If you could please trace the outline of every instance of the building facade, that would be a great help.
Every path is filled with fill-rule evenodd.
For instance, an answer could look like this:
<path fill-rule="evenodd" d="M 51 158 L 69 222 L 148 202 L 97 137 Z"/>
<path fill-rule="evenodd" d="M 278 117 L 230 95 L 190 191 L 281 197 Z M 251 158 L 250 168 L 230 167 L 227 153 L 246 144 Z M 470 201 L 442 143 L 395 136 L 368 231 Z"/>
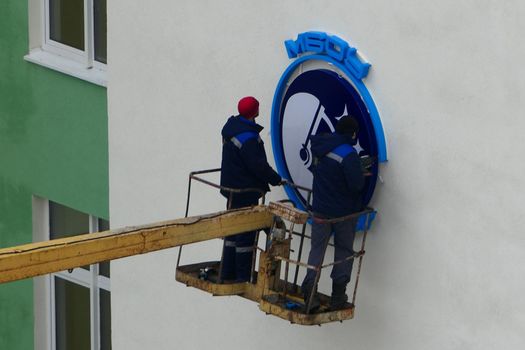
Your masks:
<path fill-rule="evenodd" d="M 102 0 L 4 0 L 0 7 L 0 247 L 105 228 L 110 220 L 113 228 L 183 217 L 189 171 L 219 167 L 221 155 L 220 129 L 242 96 L 253 95 L 261 102 L 259 122 L 267 128 L 260 134 L 273 165 L 271 118 L 274 94 L 290 61 L 284 42 L 310 30 L 330 33 L 359 49 L 361 59 L 373 64 L 363 82 L 374 101 L 386 135 L 388 161 L 380 164 L 378 180 L 370 204 L 379 211 L 368 238 L 354 320 L 317 327 L 301 327 L 261 313 L 253 302 L 237 297 L 215 297 L 175 282 L 177 248 L 111 261 L 111 287 L 106 264 L 0 285 L 0 349 L 17 349 L 186 349 L 351 348 L 362 349 L 518 349 L 525 345 L 522 291 L 525 242 L 521 236 L 525 167 L 520 158 L 525 149 L 520 134 L 525 122 L 520 116 L 525 87 L 525 77 L 520 65 L 525 57 L 523 3 L 518 1 L 340 1 L 157 1 L 150 3 L 116 0 L 107 3 L 107 55 L 100 34 Z M 200 214 L 224 209 L 225 201 L 215 190 L 195 185 L 189 214 Z M 220 258 L 220 240 L 185 247 L 182 264 Z M 288 195 L 280 188 L 273 188 L 269 199 L 282 199 Z M 328 273 L 321 276 L 320 291 L 330 292 Z"/>
<path fill-rule="evenodd" d="M 0 5 L 0 247 L 7 247 L 75 232 L 79 233 L 96 228 L 99 222 L 104 226 L 109 218 L 108 183 L 107 119 L 106 87 L 58 72 L 63 65 L 62 56 L 44 49 L 42 26 L 49 17 L 43 18 L 41 8 L 58 2 L 6 0 Z M 67 327 L 60 329 L 60 316 L 65 320 L 72 316 L 60 311 L 72 300 L 72 295 L 82 295 L 88 289 L 63 278 L 49 276 L 0 285 L 0 349 L 49 349 L 53 337 L 59 349 L 69 344 L 60 340 Z M 55 57 L 54 63 L 41 58 L 42 52 Z M 56 285 L 56 294 L 50 295 L 51 277 Z M 90 301 L 81 296 L 80 301 L 89 308 Z M 82 322 L 90 323 L 88 313 Z M 76 269 L 70 276 L 76 276 L 80 269 Z M 69 40 L 54 37 L 58 42 Z M 52 315 L 57 318 L 52 326 Z M 86 339 L 83 334 L 79 338 Z"/>
<path fill-rule="evenodd" d="M 525 7 L 521 2 L 431 1 L 185 1 L 158 1 L 149 7 L 140 2 L 114 1 L 108 4 L 111 80 L 108 88 L 111 220 L 114 228 L 183 216 L 189 171 L 219 166 L 221 154 L 220 129 L 227 117 L 235 113 L 239 97 L 254 94 L 261 102 L 259 122 L 267 128 L 261 135 L 271 155 L 270 123 L 274 92 L 285 69 L 290 63 L 283 41 L 296 38 L 299 33 L 313 30 L 334 34 L 356 47 L 372 65 L 364 83 L 376 102 L 387 138 L 389 161 L 380 168 L 381 178 L 370 203 L 380 211 L 369 237 L 357 299 L 356 316 L 353 321 L 312 328 L 296 326 L 261 313 L 255 304 L 238 297 L 214 297 L 175 282 L 176 249 L 114 261 L 112 282 L 115 349 L 170 348 L 266 349 L 275 347 L 308 349 L 331 348 L 379 349 L 467 349 L 518 348 L 525 344 L 522 314 L 524 244 L 519 233 L 524 221 L 522 215 L 524 183 L 520 178 L 525 169 L 520 157 L 525 148 L 520 136 L 525 124 L 519 113 L 525 88 L 520 64 L 525 54 L 521 37 Z M 224 208 L 224 200 L 214 191 L 196 185 L 190 213 L 199 214 Z M 183 264 L 220 258 L 220 241 L 184 248 Z M 321 290 L 330 291 L 330 282 L 326 275 L 321 281 Z M 272 190 L 272 199 L 286 197 L 280 188 Z"/>

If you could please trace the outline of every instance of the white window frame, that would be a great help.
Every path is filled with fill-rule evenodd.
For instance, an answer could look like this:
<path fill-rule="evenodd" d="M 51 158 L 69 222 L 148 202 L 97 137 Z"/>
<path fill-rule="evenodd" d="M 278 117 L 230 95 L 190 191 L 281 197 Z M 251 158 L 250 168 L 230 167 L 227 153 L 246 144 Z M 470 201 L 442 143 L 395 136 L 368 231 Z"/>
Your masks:
<path fill-rule="evenodd" d="M 111 292 L 111 287 L 110 278 L 99 275 L 99 264 L 92 264 L 89 271 L 79 267 L 69 271 L 63 271 L 46 275 L 39 278 L 44 280 L 44 292 L 46 299 L 44 310 L 47 319 L 46 324 L 47 335 L 37 334 L 42 339 L 46 339 L 46 344 L 36 344 L 40 340 L 35 338 L 35 349 L 56 350 L 56 314 L 55 291 L 55 279 L 60 278 L 84 287 L 89 289 L 90 295 L 90 324 L 91 350 L 100 350 L 100 290 Z M 41 232 L 37 235 L 46 237 L 50 240 L 49 200 L 37 197 L 35 200 L 39 202 L 37 206 L 33 205 L 34 211 L 41 211 L 33 219 L 37 218 L 42 222 L 36 224 Z M 98 218 L 89 214 L 89 233 L 98 232 Z M 35 294 L 43 291 L 35 289 Z M 35 317 L 36 323 L 39 317 Z M 42 307 L 42 305 L 37 305 L 37 307 Z"/>
<path fill-rule="evenodd" d="M 84 50 L 80 50 L 63 44 L 53 40 L 50 37 L 49 0 L 29 0 L 29 23 L 30 49 L 29 54 L 24 57 L 25 60 L 29 61 L 93 83 L 105 87 L 107 86 L 107 64 L 102 63 L 95 60 L 94 37 L 94 0 L 84 0 Z"/>
<path fill-rule="evenodd" d="M 110 278 L 99 275 L 99 264 L 92 264 L 89 271 L 82 268 L 76 268 L 72 270 L 53 273 L 48 276 L 51 300 L 50 299 L 51 322 L 51 349 L 56 349 L 56 326 L 55 283 L 55 278 L 61 278 L 65 280 L 90 289 L 90 324 L 91 350 L 100 350 L 100 289 L 110 292 Z M 98 232 L 98 218 L 90 215 L 89 220 L 90 227 L 88 232 Z"/>

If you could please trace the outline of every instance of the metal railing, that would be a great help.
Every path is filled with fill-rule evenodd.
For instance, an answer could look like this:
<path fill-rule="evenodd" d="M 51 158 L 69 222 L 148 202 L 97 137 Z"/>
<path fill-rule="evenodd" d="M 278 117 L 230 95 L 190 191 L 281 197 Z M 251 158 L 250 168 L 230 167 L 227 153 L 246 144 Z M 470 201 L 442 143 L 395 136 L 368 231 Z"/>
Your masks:
<path fill-rule="evenodd" d="M 191 195 L 192 179 L 222 191 L 229 193 L 227 204 L 227 210 L 231 209 L 232 202 L 234 194 L 249 193 L 255 192 L 259 194 L 261 199 L 261 204 L 265 204 L 266 191 L 256 188 L 236 189 L 223 186 L 197 176 L 198 175 L 220 172 L 222 168 L 212 168 L 214 169 L 209 169 L 190 172 L 188 179 L 188 185 L 186 205 L 185 213 L 185 217 L 188 217 Z M 253 281 L 254 277 L 254 266 L 256 254 L 256 247 L 259 237 L 259 231 L 256 231 L 256 234 L 254 248 L 254 253 L 252 259 L 252 269 L 250 281 Z M 222 266 L 225 242 L 224 240 L 219 269 L 219 277 L 218 275 L 219 282 L 222 282 Z M 180 265 L 181 256 L 183 247 L 182 244 L 179 248 L 176 267 L 178 268 Z"/>
<path fill-rule="evenodd" d="M 291 241 L 293 235 L 300 236 L 300 240 L 297 260 L 292 259 L 280 256 L 274 256 L 275 259 L 285 262 L 285 272 L 283 289 L 280 293 L 285 300 L 288 293 L 288 281 L 290 264 L 296 265 L 292 286 L 297 292 L 298 288 L 297 281 L 300 267 L 316 271 L 314 285 L 310 293 L 306 307 L 306 313 L 310 313 L 313 296 L 316 291 L 322 269 L 342 263 L 351 260 L 358 259 L 358 266 L 352 298 L 352 305 L 355 305 L 356 294 L 359 281 L 367 234 L 370 223 L 370 215 L 375 212 L 373 208 L 367 208 L 360 212 L 345 216 L 336 218 L 324 218 L 316 215 L 309 209 L 312 196 L 312 189 L 284 180 L 283 185 L 292 187 L 297 190 L 302 190 L 307 192 L 307 210 L 310 216 L 311 221 L 320 224 L 332 224 L 352 220 L 357 220 L 361 215 L 366 215 L 365 226 L 360 250 L 356 252 L 352 255 L 344 259 L 323 265 L 323 261 L 317 266 L 310 265 L 306 263 L 301 262 L 303 251 L 303 247 L 305 238 L 311 239 L 311 236 L 306 235 L 306 228 L 307 224 L 302 224 L 301 233 L 294 231 L 295 224 L 292 222 L 289 229 L 285 230 L 289 233 L 287 238 Z M 262 199 L 261 204 L 265 204 L 266 192 L 258 188 L 237 189 L 225 187 L 202 178 L 197 175 L 219 172 L 220 168 L 194 171 L 189 174 L 188 187 L 185 216 L 188 217 L 191 195 L 191 191 L 192 179 L 225 192 L 229 193 L 227 209 L 231 209 L 231 203 L 234 194 L 253 192 L 259 193 Z M 256 234 L 253 250 L 251 275 L 250 282 L 254 283 L 255 265 L 256 257 L 258 249 L 259 229 Z M 224 251 L 224 242 L 219 271 L 219 282 L 222 282 L 222 263 Z M 323 250 L 323 257 L 326 253 L 326 249 L 330 244 L 330 236 L 327 237 Z M 181 256 L 183 246 L 180 246 L 177 261 L 177 268 L 179 267 Z M 269 232 L 270 233 L 276 223 L 275 219 Z M 269 233 L 267 236 L 267 244 L 269 239 Z"/>
<path fill-rule="evenodd" d="M 356 252 L 352 255 L 346 258 L 323 265 L 323 261 L 317 266 L 310 265 L 302 262 L 300 256 L 295 260 L 279 256 L 274 257 L 278 260 L 284 261 L 286 263 L 285 278 L 282 295 L 285 300 L 288 292 L 288 274 L 289 264 L 296 264 L 296 273 L 292 287 L 298 290 L 297 279 L 297 272 L 299 267 L 314 270 L 316 273 L 313 286 L 307 299 L 308 301 L 306 305 L 306 313 L 310 313 L 313 297 L 315 295 L 322 269 L 349 261 L 358 258 L 358 265 L 354 288 L 352 296 L 352 300 L 351 304 L 355 306 L 356 295 L 359 282 L 363 258 L 365 253 L 365 246 L 368 229 L 370 222 L 370 215 L 375 211 L 371 208 L 367 208 L 363 211 L 346 216 L 337 218 L 329 219 L 313 216 L 310 217 L 314 222 L 322 224 L 331 224 L 358 219 L 361 215 L 366 215 L 365 226 L 360 250 Z M 330 236 L 328 236 L 324 244 L 322 257 L 326 254 L 326 250 L 329 244 Z M 301 233 L 301 241 L 299 251 L 302 252 L 302 244 L 304 240 L 304 235 Z M 293 233 L 293 223 L 289 232 L 289 238 Z"/>

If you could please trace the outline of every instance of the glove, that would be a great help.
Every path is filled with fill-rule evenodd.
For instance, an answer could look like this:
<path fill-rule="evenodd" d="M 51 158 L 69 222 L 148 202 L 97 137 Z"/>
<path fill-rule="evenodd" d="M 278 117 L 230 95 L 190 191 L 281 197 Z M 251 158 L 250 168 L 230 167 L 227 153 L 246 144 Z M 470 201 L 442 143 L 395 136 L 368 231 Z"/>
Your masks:
<path fill-rule="evenodd" d="M 288 180 L 284 179 L 281 179 L 281 180 L 278 185 L 279 186 L 283 186 L 289 183 Z"/>

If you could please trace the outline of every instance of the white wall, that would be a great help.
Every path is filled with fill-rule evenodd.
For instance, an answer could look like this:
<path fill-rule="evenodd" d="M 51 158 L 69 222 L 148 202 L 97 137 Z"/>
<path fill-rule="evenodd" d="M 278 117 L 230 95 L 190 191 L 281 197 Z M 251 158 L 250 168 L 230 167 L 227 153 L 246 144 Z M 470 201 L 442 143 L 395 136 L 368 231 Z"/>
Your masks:
<path fill-rule="evenodd" d="M 374 65 L 365 83 L 377 102 L 388 137 L 390 162 L 381 170 L 385 183 L 377 188 L 373 204 L 381 212 L 369 240 L 354 321 L 320 327 L 294 326 L 260 312 L 255 304 L 236 297 L 216 298 L 174 282 L 175 249 L 116 261 L 112 265 L 113 340 L 115 349 L 262 349 L 273 348 L 310 349 L 351 347 L 355 349 L 514 349 L 524 348 L 525 270 L 524 207 L 523 120 L 525 41 L 524 1 L 435 0 L 234 1 L 159 0 L 152 2 L 116 0 L 108 2 L 109 53 L 110 207 L 113 228 L 183 216 L 188 171 L 220 165 L 220 127 L 235 108 L 238 98 L 251 94 L 261 99 L 261 123 L 268 127 L 274 87 L 289 62 L 282 42 L 305 30 L 322 30 L 339 35 L 354 44 Z M 192 212 L 201 213 L 222 208 L 224 202 L 215 192 L 200 190 Z M 191 260 L 219 256 L 218 241 L 190 249 Z M 267 129 L 263 134 L 268 154 L 272 154 Z M 275 197 L 284 195 L 277 189 Z"/>

